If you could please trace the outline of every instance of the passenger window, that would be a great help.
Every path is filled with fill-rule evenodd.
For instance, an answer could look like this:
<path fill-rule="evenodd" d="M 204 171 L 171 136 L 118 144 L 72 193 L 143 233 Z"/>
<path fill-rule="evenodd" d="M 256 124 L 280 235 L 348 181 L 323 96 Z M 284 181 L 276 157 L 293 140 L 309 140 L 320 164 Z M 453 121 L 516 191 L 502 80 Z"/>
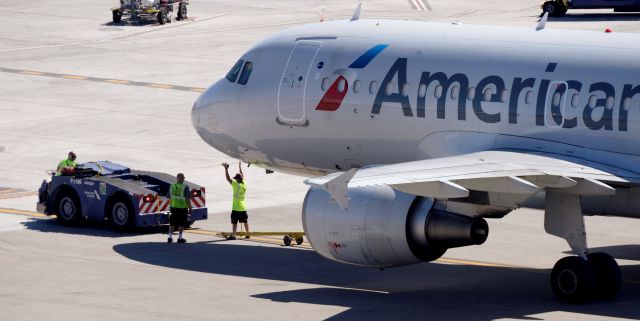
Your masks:
<path fill-rule="evenodd" d="M 442 90 L 443 90 L 441 85 L 440 85 L 436 86 L 436 87 L 434 91 L 434 94 L 435 98 L 439 98 L 442 97 Z"/>
<path fill-rule="evenodd" d="M 238 77 L 238 75 L 242 66 L 244 62 L 243 60 L 239 60 L 226 75 L 226 79 L 231 82 L 234 83 Z"/>
<path fill-rule="evenodd" d="M 505 89 L 505 90 L 502 91 L 501 100 L 503 103 L 506 102 L 507 102 L 509 95 L 509 91 Z"/>
<path fill-rule="evenodd" d="M 577 108 L 579 104 L 579 94 L 575 94 L 572 96 L 571 105 L 573 108 Z"/>
<path fill-rule="evenodd" d="M 421 98 L 425 97 L 426 93 L 427 86 L 425 84 L 421 84 L 419 87 L 418 94 L 420 98 Z"/>
<path fill-rule="evenodd" d="M 470 87 L 468 93 L 468 100 L 473 100 L 475 97 L 475 87 Z"/>
<path fill-rule="evenodd" d="M 361 80 L 356 80 L 354 83 L 354 85 L 353 89 L 354 93 L 358 93 L 359 92 L 361 88 L 362 82 Z"/>
<path fill-rule="evenodd" d="M 609 111 L 610 110 L 612 109 L 614 104 L 614 100 L 615 100 L 613 96 L 611 96 L 607 98 L 606 103 L 606 107 Z"/>
<path fill-rule="evenodd" d="M 406 84 L 403 84 L 402 90 L 401 92 L 402 96 L 407 97 L 409 94 L 410 89 L 410 85 L 408 83 L 404 83 Z"/>
<path fill-rule="evenodd" d="M 392 82 L 388 82 L 386 85 L 385 90 L 386 95 L 388 96 L 392 94 L 394 87 Z"/>
<path fill-rule="evenodd" d="M 560 106 L 561 98 L 561 93 L 556 91 L 553 96 L 552 103 L 553 106 Z"/>
<path fill-rule="evenodd" d="M 253 66 L 252 62 L 247 61 L 245 64 L 241 74 L 238 80 L 238 84 L 244 85 L 247 83 L 252 71 L 253 67 Z"/>
<path fill-rule="evenodd" d="M 338 83 L 338 87 L 337 88 L 340 93 L 344 92 L 346 88 L 346 82 L 344 78 L 341 78 Z"/>
<path fill-rule="evenodd" d="M 528 91 L 525 96 L 525 103 L 527 104 L 531 104 L 533 103 L 534 95 L 534 91 Z"/>
<path fill-rule="evenodd" d="M 377 81 L 372 81 L 370 84 L 369 90 L 370 94 L 374 94 L 376 93 L 378 89 L 378 85 Z"/>
<path fill-rule="evenodd" d="M 627 111 L 630 109 L 631 102 L 631 98 L 627 97 L 627 99 L 626 97 L 623 103 L 623 108 L 626 112 Z"/>
<path fill-rule="evenodd" d="M 491 88 L 487 88 L 486 90 L 485 88 L 483 99 L 485 101 L 489 101 L 491 100 L 492 90 Z"/>
<path fill-rule="evenodd" d="M 450 94 L 451 99 L 457 99 L 459 94 L 459 87 L 457 86 L 453 86 L 451 90 L 451 96 Z"/>
<path fill-rule="evenodd" d="M 325 79 L 324 77 L 321 83 L 321 88 L 324 92 L 325 91 L 328 89 L 330 80 L 328 80 L 330 79 L 325 77 Z"/>

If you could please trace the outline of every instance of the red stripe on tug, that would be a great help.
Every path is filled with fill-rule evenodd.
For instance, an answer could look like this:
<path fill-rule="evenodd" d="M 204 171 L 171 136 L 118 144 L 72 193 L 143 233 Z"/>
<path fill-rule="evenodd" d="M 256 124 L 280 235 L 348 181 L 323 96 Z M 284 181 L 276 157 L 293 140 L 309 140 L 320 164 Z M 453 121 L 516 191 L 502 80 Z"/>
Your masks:
<path fill-rule="evenodd" d="M 343 76 L 339 76 L 334 82 L 329 89 L 324 95 L 318 104 L 316 110 L 330 111 L 334 111 L 338 109 L 342 102 L 348 91 L 348 82 Z M 339 90 L 340 85 L 341 81 L 343 85 L 342 91 Z"/>

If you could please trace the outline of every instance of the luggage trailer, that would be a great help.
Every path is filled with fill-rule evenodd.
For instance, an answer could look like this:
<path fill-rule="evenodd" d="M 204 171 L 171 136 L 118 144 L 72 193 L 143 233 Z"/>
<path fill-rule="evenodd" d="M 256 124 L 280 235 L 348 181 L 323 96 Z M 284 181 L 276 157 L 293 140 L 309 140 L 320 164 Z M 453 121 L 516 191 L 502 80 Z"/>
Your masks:
<path fill-rule="evenodd" d="M 121 23 L 123 17 L 128 16 L 132 22 L 138 23 L 143 20 L 148 20 L 155 19 L 160 24 L 171 23 L 173 19 L 172 18 L 174 13 L 178 21 L 187 19 L 187 7 L 189 4 L 189 0 L 120 0 L 120 6 L 118 7 L 111 8 L 113 23 Z"/>

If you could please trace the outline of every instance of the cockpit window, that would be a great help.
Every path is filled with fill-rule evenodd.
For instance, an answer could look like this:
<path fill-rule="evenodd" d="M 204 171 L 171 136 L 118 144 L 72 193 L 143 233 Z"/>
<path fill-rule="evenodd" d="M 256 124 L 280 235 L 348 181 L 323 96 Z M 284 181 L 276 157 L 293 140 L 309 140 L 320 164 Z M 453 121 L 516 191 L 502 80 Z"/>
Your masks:
<path fill-rule="evenodd" d="M 235 82 L 238 77 L 238 75 L 240 72 L 240 70 L 244 62 L 243 60 L 240 60 L 236 62 L 236 63 L 228 73 L 226 76 L 226 79 L 233 83 Z"/>
<path fill-rule="evenodd" d="M 247 61 L 245 64 L 241 74 L 238 80 L 238 84 L 244 85 L 247 83 L 252 71 L 253 66 L 252 62 Z"/>

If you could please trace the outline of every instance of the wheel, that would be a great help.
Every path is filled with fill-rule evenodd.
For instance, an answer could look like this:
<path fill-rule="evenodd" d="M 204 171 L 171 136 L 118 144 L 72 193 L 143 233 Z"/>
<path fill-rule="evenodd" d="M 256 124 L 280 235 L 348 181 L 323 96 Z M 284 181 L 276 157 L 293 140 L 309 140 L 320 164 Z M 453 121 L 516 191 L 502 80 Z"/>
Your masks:
<path fill-rule="evenodd" d="M 592 297 L 596 287 L 596 272 L 592 264 L 583 258 L 575 256 L 571 256 L 560 259 L 553 268 L 550 279 L 551 283 L 551 288 L 558 299 L 564 302 L 573 303 L 581 303 L 586 301 Z"/>
<path fill-rule="evenodd" d="M 157 19 L 159 24 L 164 25 L 167 21 L 167 10 L 165 7 L 161 7 L 157 15 Z"/>
<path fill-rule="evenodd" d="M 304 241 L 304 240 L 303 236 L 299 236 L 295 238 L 295 241 L 297 245 L 301 245 Z"/>
<path fill-rule="evenodd" d="M 135 212 L 129 200 L 122 197 L 116 199 L 112 202 L 110 207 L 107 212 L 111 225 L 117 230 L 122 231 L 132 227 L 134 222 L 134 218 Z"/>
<path fill-rule="evenodd" d="M 283 241 L 286 246 L 290 246 L 292 242 L 292 240 L 290 236 L 289 235 L 285 235 L 283 239 Z"/>
<path fill-rule="evenodd" d="M 565 14 L 567 10 L 567 9 L 562 2 L 558 1 L 547 1 L 542 5 L 543 13 L 546 12 L 552 17 L 559 17 Z"/>
<path fill-rule="evenodd" d="M 179 6 L 178 12 L 177 15 L 177 20 L 182 20 L 187 19 L 187 6 L 185 3 L 181 3 Z"/>
<path fill-rule="evenodd" d="M 113 23 L 120 23 L 122 18 L 122 15 L 120 11 L 118 10 L 113 10 L 112 13 L 112 17 Z"/>
<path fill-rule="evenodd" d="M 594 298 L 600 300 L 605 300 L 612 299 L 619 292 L 621 285 L 621 272 L 619 267 L 614 258 L 605 253 L 599 252 L 595 253 L 588 254 L 588 259 L 595 269 L 596 279 L 596 288 L 594 294 Z"/>
<path fill-rule="evenodd" d="M 78 198 L 76 194 L 68 190 L 63 190 L 57 198 L 56 205 L 56 213 L 58 221 L 66 225 L 74 225 L 80 222 L 82 217 L 80 203 Z"/>
<path fill-rule="evenodd" d="M 558 13 L 558 17 L 563 16 L 567 13 L 568 9 L 568 8 L 563 5 L 565 4 L 561 4 L 560 7 L 560 9 Z"/>

